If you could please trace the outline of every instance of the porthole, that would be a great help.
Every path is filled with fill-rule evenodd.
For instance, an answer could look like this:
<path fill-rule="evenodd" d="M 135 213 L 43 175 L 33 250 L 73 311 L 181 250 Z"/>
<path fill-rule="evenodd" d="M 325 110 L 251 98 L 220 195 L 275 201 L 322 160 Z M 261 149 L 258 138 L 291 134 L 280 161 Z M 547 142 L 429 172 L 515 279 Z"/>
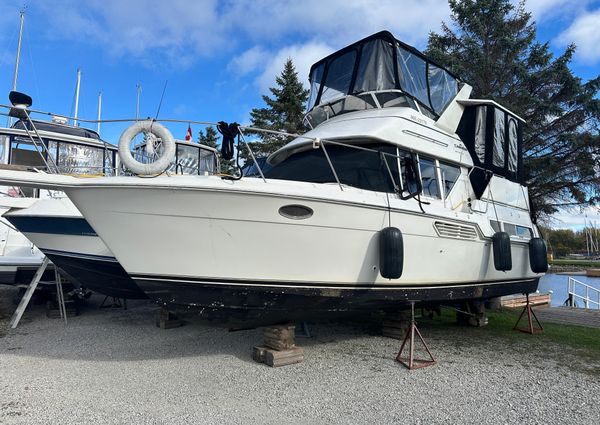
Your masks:
<path fill-rule="evenodd" d="M 295 205 L 288 205 L 282 206 L 279 210 L 279 214 L 286 218 L 298 220 L 310 218 L 313 214 L 313 210 L 311 208 L 301 205 L 293 204 Z"/>

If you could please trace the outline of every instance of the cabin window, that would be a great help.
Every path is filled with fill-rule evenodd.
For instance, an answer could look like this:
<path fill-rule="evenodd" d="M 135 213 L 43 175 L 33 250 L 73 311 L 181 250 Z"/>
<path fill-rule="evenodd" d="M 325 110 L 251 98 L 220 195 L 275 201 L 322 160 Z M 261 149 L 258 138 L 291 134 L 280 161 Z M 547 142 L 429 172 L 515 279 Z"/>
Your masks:
<path fill-rule="evenodd" d="M 417 190 L 417 182 L 419 178 L 418 169 L 414 168 L 412 162 L 412 158 L 409 152 L 400 150 L 399 153 L 401 169 L 401 179 L 403 192 L 410 193 L 415 193 Z"/>
<path fill-rule="evenodd" d="M 460 175 L 460 168 L 456 166 L 444 163 L 440 161 L 439 164 L 441 173 L 441 177 L 444 189 L 444 194 L 446 198 L 451 191 L 454 186 Z"/>
<path fill-rule="evenodd" d="M 501 230 L 500 223 L 498 221 L 494 220 L 490 220 L 490 224 L 492 228 L 495 232 L 500 232 Z"/>
<path fill-rule="evenodd" d="M 356 58 L 356 51 L 352 50 L 336 58 L 329 64 L 325 78 L 324 85 L 320 100 L 320 103 L 325 103 L 337 98 L 347 95 L 349 91 Z"/>
<path fill-rule="evenodd" d="M 516 234 L 518 237 L 525 238 L 531 238 L 533 233 L 532 234 L 532 229 L 527 227 L 517 225 L 516 228 Z"/>
<path fill-rule="evenodd" d="M 196 146 L 176 145 L 176 160 L 174 164 L 172 164 L 170 168 L 177 173 L 181 172 L 183 174 L 199 174 L 199 150 Z"/>
<path fill-rule="evenodd" d="M 435 162 L 433 159 L 423 158 L 425 157 L 419 157 L 419 161 L 422 185 L 423 189 L 423 195 L 434 198 L 441 198 L 438 185 L 437 172 Z"/>
<path fill-rule="evenodd" d="M 388 89 L 395 86 L 395 81 L 392 50 L 388 41 L 380 39 L 376 39 L 367 43 L 363 46 L 356 78 L 355 86 L 353 92 L 360 92 L 382 90 Z"/>
<path fill-rule="evenodd" d="M 336 173 L 341 183 L 350 186 L 362 189 L 383 192 L 394 192 L 395 188 L 388 170 L 379 153 L 371 150 L 381 151 L 389 154 L 386 158 L 390 170 L 397 186 L 398 184 L 398 162 L 396 158 L 397 150 L 395 146 L 384 144 L 362 144 L 356 145 L 370 150 L 365 150 L 346 146 L 327 144 L 326 149 Z M 335 177 L 322 149 L 309 149 L 294 154 L 264 172 L 266 178 L 319 183 L 336 183 Z"/>
<path fill-rule="evenodd" d="M 104 148 L 71 143 L 61 142 L 50 140 L 48 143 L 48 152 L 58 167 L 60 173 L 71 174 L 100 174 L 104 172 Z"/>
<path fill-rule="evenodd" d="M 7 150 L 10 138 L 6 135 L 0 135 L 0 163 L 5 164 L 7 163 Z"/>
<path fill-rule="evenodd" d="M 383 91 L 375 94 L 377 100 L 382 108 L 389 107 L 409 107 L 417 111 L 416 102 L 411 98 L 398 91 Z"/>
<path fill-rule="evenodd" d="M 36 148 L 27 137 L 13 136 L 11 138 L 10 161 L 11 164 L 28 166 L 44 169 L 46 166 L 42 157 Z M 43 147 L 39 148 L 43 150 Z"/>

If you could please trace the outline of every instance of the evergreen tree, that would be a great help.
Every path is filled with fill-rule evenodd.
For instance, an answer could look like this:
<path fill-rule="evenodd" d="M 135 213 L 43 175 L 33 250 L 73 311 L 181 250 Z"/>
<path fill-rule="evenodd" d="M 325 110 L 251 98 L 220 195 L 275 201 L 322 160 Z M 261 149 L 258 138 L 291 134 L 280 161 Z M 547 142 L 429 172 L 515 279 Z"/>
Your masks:
<path fill-rule="evenodd" d="M 305 105 L 308 99 L 309 91 L 305 89 L 300 81 L 292 60 L 288 58 L 281 73 L 276 79 L 276 86 L 269 89 L 272 97 L 263 94 L 262 98 L 267 107 L 261 108 L 254 108 L 251 112 L 251 126 L 263 129 L 284 131 L 290 133 L 301 133 L 305 130 L 302 122 L 305 110 Z M 275 151 L 291 140 L 291 137 L 256 132 L 252 133 L 259 137 L 260 142 L 252 142 L 250 145 L 256 157 L 267 156 Z M 246 161 L 251 160 L 247 149 L 242 148 L 240 154 Z"/>
<path fill-rule="evenodd" d="M 598 204 L 599 199 L 600 179 L 597 174 L 598 169 L 600 105 L 597 95 L 600 88 L 600 75 L 585 83 L 568 68 L 576 48 L 572 44 L 557 58 L 549 50 L 549 44 L 536 41 L 536 27 L 525 7 L 524 0 L 515 6 L 508 0 L 449 0 L 452 25 L 443 24 L 441 34 L 429 33 L 427 55 L 446 66 L 473 87 L 473 96 L 479 98 L 491 98 L 527 120 L 524 133 L 525 173 L 534 210 L 538 216 L 550 214 L 562 206 Z"/>
<path fill-rule="evenodd" d="M 201 129 L 199 132 L 199 143 L 220 150 L 219 136 L 220 137 L 216 129 L 211 126 L 208 126 L 204 133 Z M 223 174 L 227 174 L 231 175 L 235 174 L 237 168 L 235 165 L 234 160 L 224 160 L 219 153 L 220 164 L 220 168 L 219 172 Z"/>

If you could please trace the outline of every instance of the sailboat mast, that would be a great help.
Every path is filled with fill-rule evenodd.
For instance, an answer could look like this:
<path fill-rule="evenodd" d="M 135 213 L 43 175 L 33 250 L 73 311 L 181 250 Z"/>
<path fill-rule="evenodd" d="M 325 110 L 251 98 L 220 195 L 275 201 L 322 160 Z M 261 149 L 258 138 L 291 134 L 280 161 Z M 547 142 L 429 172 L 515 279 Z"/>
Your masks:
<path fill-rule="evenodd" d="M 139 118 L 139 106 L 141 91 L 141 86 L 138 82 L 138 84 L 136 84 L 136 122 Z"/>
<path fill-rule="evenodd" d="M 73 125 L 77 127 L 78 108 L 79 102 L 80 84 L 81 76 L 81 72 L 79 68 L 78 67 L 77 72 L 76 90 L 75 95 L 75 103 L 74 116 Z"/>
<path fill-rule="evenodd" d="M 97 133 L 100 134 L 100 121 L 101 117 L 102 99 L 102 91 L 100 91 L 98 97 L 98 102 L 97 125 Z"/>
<path fill-rule="evenodd" d="M 14 91 L 16 91 L 17 85 L 19 66 L 22 41 L 23 30 L 24 26 L 24 17 L 25 11 L 21 9 L 20 14 L 20 25 L 18 42 L 16 58 L 13 78 L 12 89 Z"/>

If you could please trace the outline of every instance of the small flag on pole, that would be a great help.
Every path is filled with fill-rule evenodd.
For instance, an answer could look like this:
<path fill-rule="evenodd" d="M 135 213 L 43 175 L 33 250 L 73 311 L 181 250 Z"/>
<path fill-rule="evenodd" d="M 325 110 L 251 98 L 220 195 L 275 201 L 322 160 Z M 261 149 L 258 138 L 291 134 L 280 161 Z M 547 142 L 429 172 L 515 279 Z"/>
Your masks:
<path fill-rule="evenodd" d="M 188 127 L 187 132 L 185 138 L 186 141 L 191 141 L 192 139 L 192 132 L 190 124 L 188 124 Z"/>

